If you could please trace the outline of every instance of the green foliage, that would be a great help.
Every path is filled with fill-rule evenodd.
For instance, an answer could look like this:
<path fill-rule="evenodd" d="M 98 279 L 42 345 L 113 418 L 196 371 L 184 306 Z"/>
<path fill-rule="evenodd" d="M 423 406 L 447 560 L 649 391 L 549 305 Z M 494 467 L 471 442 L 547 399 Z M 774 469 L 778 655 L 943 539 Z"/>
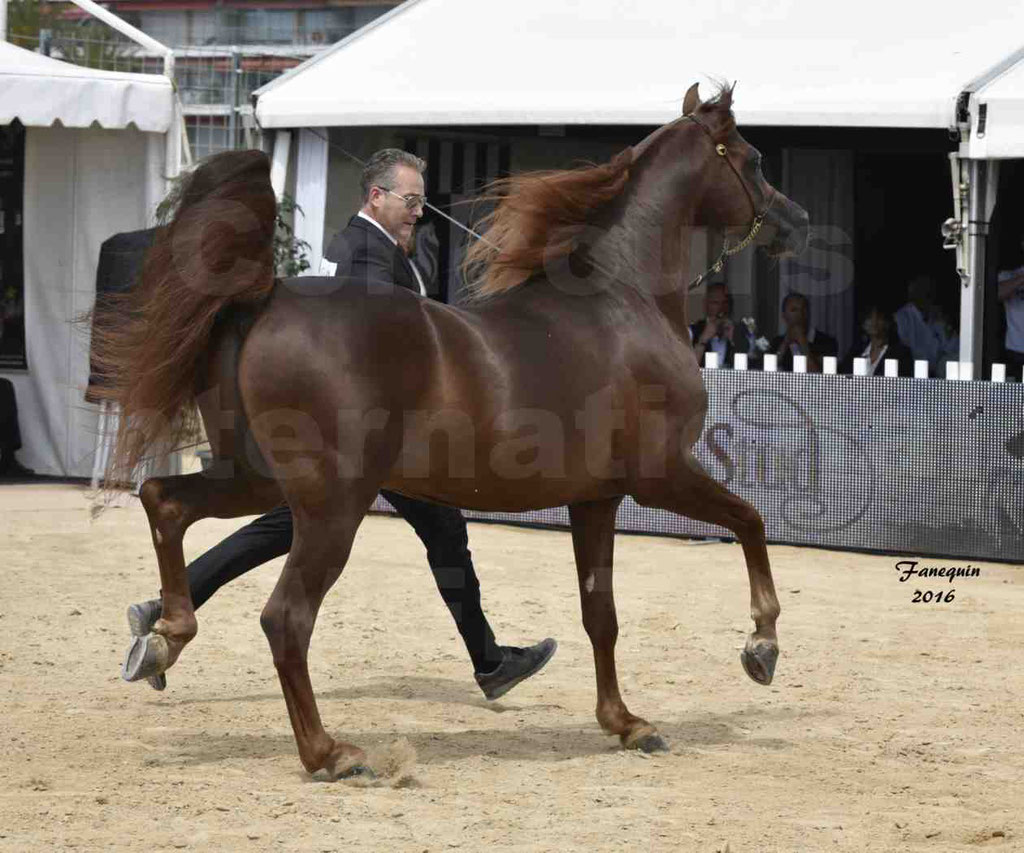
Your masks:
<path fill-rule="evenodd" d="M 309 243 L 295 236 L 293 227 L 285 217 L 286 215 L 292 218 L 297 210 L 301 214 L 301 209 L 289 195 L 284 194 L 278 203 L 274 241 L 274 258 L 277 275 L 281 277 L 295 277 L 311 267 L 306 253 L 310 247 Z"/>

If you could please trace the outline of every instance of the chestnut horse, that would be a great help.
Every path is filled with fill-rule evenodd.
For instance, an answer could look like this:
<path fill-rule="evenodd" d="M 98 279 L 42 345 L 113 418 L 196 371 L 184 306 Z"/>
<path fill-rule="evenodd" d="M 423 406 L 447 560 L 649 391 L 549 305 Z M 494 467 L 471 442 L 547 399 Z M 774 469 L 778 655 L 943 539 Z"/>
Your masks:
<path fill-rule="evenodd" d="M 458 507 L 515 512 L 568 504 L 584 625 L 596 659 L 597 721 L 626 747 L 650 750 L 666 747 L 653 725 L 628 711 L 618 688 L 614 651 L 618 632 L 612 582 L 614 522 L 622 497 L 731 529 L 741 542 L 749 576 L 753 630 L 740 657 L 746 672 L 760 684 L 771 682 L 778 652 L 775 622 L 779 614 L 760 514 L 702 471 L 691 450 L 701 433 L 708 401 L 686 327 L 691 238 L 698 232 L 724 255 L 756 242 L 775 256 L 802 251 L 808 232 L 807 213 L 765 182 L 759 156 L 736 129 L 730 88 L 701 104 L 694 85 L 684 98 L 683 115 L 604 165 L 506 179 L 486 237 L 470 251 L 473 298 L 458 308 L 379 283 L 310 278 L 274 281 L 271 247 L 275 210 L 267 157 L 255 151 L 220 153 L 198 168 L 180 190 L 174 219 L 158 232 L 124 322 L 99 309 L 98 360 L 125 415 L 114 457 L 130 467 L 157 441 L 182 432 L 182 413 L 199 411 L 217 461 L 211 472 L 150 479 L 140 489 L 159 565 L 164 615 L 125 666 L 133 681 L 171 667 L 198 629 L 185 573 L 182 534 L 197 519 L 261 513 L 287 500 L 294 518 L 293 547 L 262 616 L 304 768 L 337 777 L 364 771 L 362 749 L 329 736 L 321 723 L 306 660 L 317 611 L 346 563 L 357 528 L 381 488 Z"/>

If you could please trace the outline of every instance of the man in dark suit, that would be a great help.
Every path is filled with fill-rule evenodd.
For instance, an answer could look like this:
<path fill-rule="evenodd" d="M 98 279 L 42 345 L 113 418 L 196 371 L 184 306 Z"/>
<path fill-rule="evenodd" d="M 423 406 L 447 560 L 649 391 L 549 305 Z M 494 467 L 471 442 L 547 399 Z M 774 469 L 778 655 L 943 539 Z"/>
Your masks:
<path fill-rule="evenodd" d="M 826 356 L 836 357 L 838 353 L 838 343 L 836 339 L 817 329 L 811 323 L 810 303 L 807 296 L 791 290 L 783 300 L 782 312 L 786 325 L 786 332 L 777 336 L 771 343 L 768 351 L 778 355 L 778 369 L 782 371 L 792 371 L 793 355 L 805 355 L 807 359 L 807 372 L 820 373 L 822 369 L 822 359 Z"/>
<path fill-rule="evenodd" d="M 35 472 L 21 464 L 15 457 L 15 452 L 22 447 L 14 387 L 12 381 L 0 377 L 0 479 L 14 479 L 34 476 Z"/>
<path fill-rule="evenodd" d="M 699 365 L 703 366 L 706 352 L 714 352 L 719 354 L 719 367 L 733 367 L 736 352 L 750 356 L 752 352 L 751 332 L 742 324 L 736 325 L 732 319 L 733 301 L 726 282 L 713 282 L 706 285 L 705 300 L 705 317 L 690 325 L 691 342 Z"/>
<path fill-rule="evenodd" d="M 374 153 L 362 172 L 363 207 L 330 242 L 321 271 L 331 273 L 353 286 L 367 287 L 369 292 L 383 292 L 398 285 L 425 296 L 423 276 L 406 254 L 425 204 L 423 174 L 426 163 L 413 155 L 394 148 Z M 381 493 L 413 528 L 425 546 L 429 565 L 439 590 L 454 619 L 472 661 L 478 685 L 488 699 L 494 700 L 543 668 L 558 646 L 550 637 L 528 648 L 498 646 L 481 606 L 479 583 L 472 562 L 465 519 L 459 510 L 417 500 L 385 490 Z M 249 570 L 290 550 L 293 526 L 290 510 L 285 504 L 250 523 L 188 566 L 191 593 L 196 609 L 221 586 Z M 131 632 L 138 637 L 148 633 L 160 614 L 160 599 L 130 606 L 128 616 Z M 164 689 L 163 674 L 148 679 L 155 688 Z"/>

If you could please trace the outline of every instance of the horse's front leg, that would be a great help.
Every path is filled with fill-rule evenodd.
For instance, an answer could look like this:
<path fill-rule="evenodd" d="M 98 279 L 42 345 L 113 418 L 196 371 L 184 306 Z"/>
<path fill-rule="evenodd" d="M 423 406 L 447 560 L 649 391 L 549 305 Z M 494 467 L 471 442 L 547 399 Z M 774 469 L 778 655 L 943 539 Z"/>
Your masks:
<path fill-rule="evenodd" d="M 162 604 L 161 615 L 150 634 L 135 639 L 125 662 L 123 674 L 126 680 L 133 681 L 159 674 L 173 665 L 186 645 L 197 634 L 197 623 L 190 592 L 183 551 L 183 537 L 189 526 L 198 520 L 209 517 L 229 518 L 266 511 L 280 502 L 280 492 L 274 482 L 242 475 L 229 479 L 213 479 L 200 474 L 150 478 L 140 487 L 140 498 L 147 514 L 160 575 Z"/>
<path fill-rule="evenodd" d="M 327 592 L 340 575 L 348 558 L 356 531 L 375 494 L 375 489 L 364 500 L 350 494 L 333 498 L 332 517 L 311 518 L 301 503 L 292 502 L 295 531 L 293 544 L 280 578 L 261 615 L 261 624 L 270 644 L 302 764 L 310 774 L 324 768 L 333 780 L 366 772 L 364 751 L 354 745 L 331 738 L 324 729 L 319 713 L 308 669 L 308 651 L 317 613 Z"/>
<path fill-rule="evenodd" d="M 744 670 L 756 682 L 766 685 L 771 683 L 779 653 L 776 624 L 780 611 L 767 552 L 763 520 L 755 508 L 709 476 L 692 456 L 686 452 L 674 467 L 675 476 L 658 481 L 656 485 L 646 484 L 635 497 L 643 505 L 666 509 L 691 518 L 724 527 L 734 532 L 742 546 L 746 563 L 750 588 L 750 612 L 756 629 L 749 636 L 740 658 Z"/>
<path fill-rule="evenodd" d="M 666 743 L 650 723 L 630 713 L 620 695 L 614 656 L 618 628 L 613 592 L 612 566 L 613 562 L 615 516 L 621 497 L 606 500 L 570 505 L 569 510 L 584 626 L 592 644 L 594 654 L 598 697 L 596 715 L 603 731 L 618 735 L 623 746 L 649 752 L 667 748 Z"/>

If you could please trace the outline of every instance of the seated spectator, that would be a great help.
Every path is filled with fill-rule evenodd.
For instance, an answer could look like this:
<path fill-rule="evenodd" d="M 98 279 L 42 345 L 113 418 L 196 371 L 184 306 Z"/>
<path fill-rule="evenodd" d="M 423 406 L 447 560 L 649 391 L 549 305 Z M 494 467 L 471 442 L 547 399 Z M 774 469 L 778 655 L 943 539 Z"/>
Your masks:
<path fill-rule="evenodd" d="M 913 278 L 908 286 L 908 302 L 896 312 L 895 317 L 899 339 L 911 352 L 914 360 L 928 360 L 930 372 L 934 375 L 942 369 L 946 360 L 958 360 L 959 341 L 935 299 L 935 283 L 930 277 L 921 275 Z"/>
<path fill-rule="evenodd" d="M 836 339 L 817 329 L 810 322 L 811 315 L 809 299 L 806 295 L 791 290 L 783 300 L 782 313 L 786 326 L 785 333 L 776 336 L 770 344 L 768 352 L 778 354 L 778 369 L 782 371 L 792 371 L 794 355 L 805 355 L 807 359 L 807 371 L 818 373 L 822 371 L 822 359 L 826 356 L 838 356 L 838 344 Z"/>
<path fill-rule="evenodd" d="M 1017 259 L 1022 264 L 999 270 L 997 297 L 1004 307 L 1006 323 L 1003 360 L 1007 367 L 1007 375 L 1020 381 L 1024 367 L 1024 234 L 1020 241 L 1020 253 Z"/>
<path fill-rule="evenodd" d="M 21 448 L 21 442 L 14 389 L 13 385 L 9 380 L 0 378 L 0 479 L 10 479 L 33 476 L 35 472 L 19 463 L 14 453 Z"/>
<path fill-rule="evenodd" d="M 839 373 L 853 373 L 853 363 L 855 358 L 864 358 L 868 360 L 868 376 L 884 376 L 884 362 L 888 359 L 894 359 L 898 361 L 899 376 L 913 376 L 913 357 L 911 351 L 901 343 L 894 333 L 894 325 L 888 313 L 878 303 L 872 303 L 863 314 L 860 339 L 849 352 L 839 367 Z"/>
<path fill-rule="evenodd" d="M 733 367 L 733 356 L 738 352 L 750 356 L 753 352 L 753 343 L 750 333 L 743 324 L 736 325 L 731 318 L 733 299 L 724 281 L 707 284 L 705 295 L 705 317 L 689 326 L 690 338 L 699 365 L 703 366 L 705 353 L 709 351 L 717 353 L 719 357 L 719 365 L 723 367 Z"/>

